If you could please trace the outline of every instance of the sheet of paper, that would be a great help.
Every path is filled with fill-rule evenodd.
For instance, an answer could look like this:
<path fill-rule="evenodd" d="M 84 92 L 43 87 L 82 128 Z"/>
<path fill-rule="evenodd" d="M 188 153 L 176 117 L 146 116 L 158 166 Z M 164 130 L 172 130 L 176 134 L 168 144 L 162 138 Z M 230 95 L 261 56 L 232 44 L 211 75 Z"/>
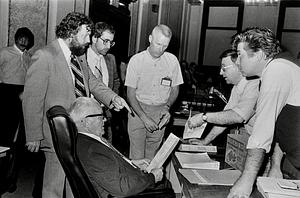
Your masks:
<path fill-rule="evenodd" d="M 207 124 L 206 122 L 199 127 L 198 127 L 191 129 L 189 128 L 187 124 L 189 122 L 187 121 L 185 125 L 183 136 L 183 139 L 197 138 L 201 138 L 202 135 L 204 131 Z"/>
<path fill-rule="evenodd" d="M 220 167 L 220 162 L 213 160 L 209 157 L 207 153 L 195 153 L 179 152 L 175 152 L 175 156 L 176 156 L 182 168 L 201 169 L 211 169 L 218 170 Z"/>
<path fill-rule="evenodd" d="M 7 147 L 0 146 L 0 153 L 4 152 L 10 149 L 11 148 Z"/>
<path fill-rule="evenodd" d="M 297 184 L 300 188 L 300 180 L 293 180 L 281 179 L 266 177 L 258 177 L 257 180 L 257 186 L 259 191 L 266 194 L 270 193 L 270 195 L 273 194 L 277 194 L 282 196 L 280 197 L 287 196 L 296 197 L 300 197 L 300 190 L 293 190 L 281 188 L 279 184 L 278 183 L 279 181 L 292 182 L 293 184 Z"/>
<path fill-rule="evenodd" d="M 239 170 L 226 170 L 228 169 L 220 170 L 211 170 L 191 169 L 179 169 L 179 171 L 189 182 L 194 184 L 209 185 L 223 185 L 230 186 L 234 184 L 234 183 L 239 177 L 241 173 Z"/>
<path fill-rule="evenodd" d="M 177 144 L 178 143 L 180 139 L 172 133 L 170 133 L 170 134 L 157 153 L 149 165 L 146 170 L 149 174 L 150 173 L 152 169 L 156 168 L 160 168 L 163 164 L 174 149 Z"/>
<path fill-rule="evenodd" d="M 182 151 L 195 152 L 204 152 L 213 153 L 217 153 L 217 147 L 215 146 L 207 146 L 199 145 L 185 144 L 181 143 L 178 149 L 178 150 Z"/>

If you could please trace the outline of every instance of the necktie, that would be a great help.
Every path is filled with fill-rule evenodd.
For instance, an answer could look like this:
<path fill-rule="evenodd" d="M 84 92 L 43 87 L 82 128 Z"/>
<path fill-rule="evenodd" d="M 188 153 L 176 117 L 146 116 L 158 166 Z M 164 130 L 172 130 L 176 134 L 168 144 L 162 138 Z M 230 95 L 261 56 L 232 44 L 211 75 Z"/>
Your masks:
<path fill-rule="evenodd" d="M 84 84 L 83 76 L 79 63 L 77 61 L 75 56 L 73 55 L 71 55 L 71 68 L 75 78 L 75 93 L 76 97 L 78 97 L 87 96 L 87 95 Z"/>

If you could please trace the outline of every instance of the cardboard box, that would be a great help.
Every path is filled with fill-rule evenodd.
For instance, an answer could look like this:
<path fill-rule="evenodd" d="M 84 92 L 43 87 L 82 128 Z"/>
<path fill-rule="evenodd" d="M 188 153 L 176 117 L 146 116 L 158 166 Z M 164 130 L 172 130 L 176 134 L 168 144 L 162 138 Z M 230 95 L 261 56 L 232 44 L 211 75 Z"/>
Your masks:
<path fill-rule="evenodd" d="M 232 167 L 241 171 L 243 171 L 244 167 L 245 160 L 246 158 L 247 152 L 246 148 L 249 137 L 249 135 L 244 133 L 245 134 L 228 134 L 227 137 L 226 149 L 225 156 L 225 162 L 231 166 Z"/>

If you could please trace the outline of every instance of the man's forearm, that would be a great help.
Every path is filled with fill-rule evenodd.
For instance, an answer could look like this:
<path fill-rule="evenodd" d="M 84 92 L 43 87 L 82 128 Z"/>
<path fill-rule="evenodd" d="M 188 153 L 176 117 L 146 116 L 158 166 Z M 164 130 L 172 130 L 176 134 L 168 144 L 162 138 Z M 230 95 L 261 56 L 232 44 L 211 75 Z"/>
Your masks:
<path fill-rule="evenodd" d="M 205 145 L 211 143 L 211 141 L 212 141 L 227 128 L 223 127 L 217 126 L 214 126 L 209 133 L 204 139 L 204 143 Z"/>
<path fill-rule="evenodd" d="M 171 92 L 169 98 L 167 102 L 167 105 L 170 107 L 173 105 L 177 98 L 179 93 L 179 86 L 176 86 L 171 88 Z"/>
<path fill-rule="evenodd" d="M 261 167 L 262 163 L 264 159 L 265 154 L 265 150 L 263 149 L 258 148 L 256 149 L 248 149 L 247 151 L 247 155 L 245 163 L 243 172 L 241 178 L 248 180 L 249 183 L 250 181 L 253 185 L 255 181 L 258 173 Z"/>
<path fill-rule="evenodd" d="M 215 112 L 207 113 L 207 122 L 215 124 L 224 125 L 228 125 L 241 123 L 244 121 L 242 117 L 234 111 L 232 110 L 223 110 L 225 111 Z"/>

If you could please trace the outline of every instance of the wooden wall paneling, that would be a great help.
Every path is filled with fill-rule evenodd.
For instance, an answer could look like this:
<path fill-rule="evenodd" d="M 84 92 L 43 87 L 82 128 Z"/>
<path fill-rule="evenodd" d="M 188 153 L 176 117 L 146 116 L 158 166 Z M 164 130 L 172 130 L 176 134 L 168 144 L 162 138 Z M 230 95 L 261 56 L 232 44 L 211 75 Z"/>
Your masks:
<path fill-rule="evenodd" d="M 184 1 L 180 0 L 163 0 L 162 2 L 162 6 L 161 10 L 162 10 L 161 14 L 161 18 L 160 20 L 162 24 L 166 24 L 167 25 L 172 29 L 172 33 L 173 33 L 172 39 L 167 50 L 168 51 L 172 53 L 176 56 L 178 57 L 179 55 L 180 41 L 181 35 L 181 25 L 182 21 L 183 5 Z"/>

